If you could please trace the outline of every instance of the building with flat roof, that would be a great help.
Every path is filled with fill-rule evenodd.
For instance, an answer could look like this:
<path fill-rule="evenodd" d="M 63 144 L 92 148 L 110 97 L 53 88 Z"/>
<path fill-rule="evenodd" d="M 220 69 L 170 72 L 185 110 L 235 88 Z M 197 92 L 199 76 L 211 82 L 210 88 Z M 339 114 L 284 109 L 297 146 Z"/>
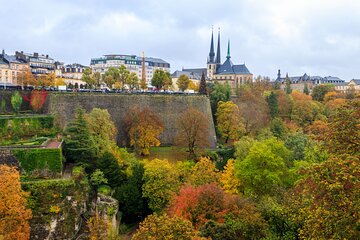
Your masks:
<path fill-rule="evenodd" d="M 155 71 L 158 70 L 162 70 L 170 73 L 170 63 L 167 62 L 159 58 L 145 57 L 145 69 L 143 69 L 142 64 L 143 58 L 135 55 L 115 54 L 109 54 L 99 58 L 92 58 L 90 64 L 91 69 L 95 72 L 99 72 L 103 74 L 111 67 L 119 67 L 123 65 L 132 73 L 136 73 L 139 79 L 143 79 L 142 78 L 143 71 L 145 71 L 145 78 L 149 86 L 151 85 L 151 80 Z"/>

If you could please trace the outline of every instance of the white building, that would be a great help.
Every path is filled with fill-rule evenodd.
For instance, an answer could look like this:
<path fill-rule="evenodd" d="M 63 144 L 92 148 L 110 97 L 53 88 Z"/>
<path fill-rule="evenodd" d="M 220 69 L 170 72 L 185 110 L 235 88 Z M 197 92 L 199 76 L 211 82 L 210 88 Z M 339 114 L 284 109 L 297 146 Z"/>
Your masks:
<path fill-rule="evenodd" d="M 140 80 L 142 77 L 142 58 L 135 55 L 112 54 L 110 55 L 105 55 L 99 58 L 92 58 L 90 64 L 91 69 L 95 72 L 99 72 L 103 74 L 111 67 L 121 67 L 119 66 L 124 65 L 131 73 L 134 72 Z M 149 57 L 145 57 L 145 76 L 149 86 L 153 75 L 156 70 L 163 70 L 170 73 L 170 64 L 162 59 Z"/>

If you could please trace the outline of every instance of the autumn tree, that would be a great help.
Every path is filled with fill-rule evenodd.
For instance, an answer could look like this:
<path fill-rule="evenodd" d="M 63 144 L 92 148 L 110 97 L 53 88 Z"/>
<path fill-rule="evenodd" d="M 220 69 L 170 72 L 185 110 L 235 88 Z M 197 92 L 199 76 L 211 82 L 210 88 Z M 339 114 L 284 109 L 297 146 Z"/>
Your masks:
<path fill-rule="evenodd" d="M 246 135 L 252 134 L 256 134 L 258 131 L 269 123 L 269 112 L 267 103 L 264 97 L 255 92 L 250 89 L 245 89 L 240 96 L 240 100 L 238 104 L 240 110 L 241 116 L 244 120 L 245 132 Z"/>
<path fill-rule="evenodd" d="M 221 102 L 218 103 L 217 114 L 216 112 L 217 118 L 217 128 L 220 134 L 227 144 L 228 140 L 234 140 L 234 141 L 238 140 L 245 131 L 244 125 L 243 125 L 240 113 L 240 111 L 237 105 L 230 101 L 226 102 L 219 101 Z"/>
<path fill-rule="evenodd" d="M 43 90 L 34 90 L 31 92 L 30 101 L 30 105 L 33 109 L 35 112 L 39 112 L 43 107 L 46 101 L 48 94 L 48 92 Z"/>
<path fill-rule="evenodd" d="M 36 81 L 36 86 L 44 87 L 48 87 L 56 85 L 55 84 L 56 77 L 55 73 L 51 73 L 49 74 L 43 74 L 38 77 Z"/>
<path fill-rule="evenodd" d="M 30 70 L 25 70 L 27 71 L 21 72 L 21 73 L 17 75 L 17 83 L 23 87 L 26 86 L 37 86 L 37 82 L 34 76 Z"/>
<path fill-rule="evenodd" d="M 109 223 L 97 213 L 96 212 L 95 216 L 90 217 L 87 223 L 87 224 L 89 231 L 89 239 L 92 240 L 109 240 L 108 235 Z"/>
<path fill-rule="evenodd" d="M 149 240 L 153 239 L 162 240 L 168 239 L 187 240 L 191 240 L 197 235 L 191 223 L 187 220 L 177 217 L 170 217 L 166 214 L 158 215 L 154 214 L 148 216 L 144 221 L 140 223 L 139 229 L 136 232 L 132 238 L 134 240 Z"/>
<path fill-rule="evenodd" d="M 220 187 L 215 184 L 208 184 L 196 187 L 186 185 L 181 188 L 179 192 L 174 198 L 168 210 L 170 216 L 177 216 L 190 221 L 196 229 L 202 229 L 203 226 L 210 221 L 217 223 L 223 223 L 228 220 L 227 224 L 231 225 L 231 223 L 240 220 L 238 223 L 240 228 L 237 236 L 246 235 L 245 239 L 257 239 L 256 234 L 263 235 L 263 232 L 266 225 L 255 207 L 252 203 L 243 199 L 238 196 L 225 193 Z M 244 239 L 236 237 L 232 239 Z"/>
<path fill-rule="evenodd" d="M 144 167 L 143 184 L 142 189 L 143 193 L 143 197 L 148 199 L 149 208 L 155 212 L 160 212 L 167 206 L 171 199 L 173 194 L 178 191 L 180 185 L 179 176 L 178 172 L 174 165 L 165 160 L 154 159 L 154 160 L 145 161 Z"/>
<path fill-rule="evenodd" d="M 177 83 L 178 87 L 181 91 L 185 91 L 188 87 L 190 83 L 189 77 L 183 74 L 184 75 L 182 75 L 177 79 Z"/>
<path fill-rule="evenodd" d="M 57 87 L 61 86 L 65 86 L 66 84 L 63 78 L 59 77 L 61 78 L 56 78 L 54 85 Z"/>
<path fill-rule="evenodd" d="M 176 140 L 179 145 L 183 145 L 187 146 L 189 153 L 191 156 L 195 155 L 195 148 L 204 146 L 208 145 L 209 127 L 208 120 L 204 114 L 194 108 L 189 108 L 180 115 L 177 123 L 178 129 L 177 138 Z"/>
<path fill-rule="evenodd" d="M 100 72 L 95 72 L 94 71 L 93 76 L 95 82 L 95 86 L 97 87 L 100 87 L 102 79 L 101 74 Z"/>
<path fill-rule="evenodd" d="M 198 92 L 199 90 L 199 84 L 192 81 L 190 81 L 188 87 L 189 90 L 194 90 L 194 92 Z"/>
<path fill-rule="evenodd" d="M 148 108 L 141 109 L 137 107 L 130 110 L 124 120 L 125 131 L 129 139 L 130 146 L 134 147 L 137 152 L 142 155 L 149 155 L 150 151 L 150 147 L 160 145 L 159 135 L 163 132 L 163 125 L 161 121 L 155 113 Z"/>
<path fill-rule="evenodd" d="M 220 178 L 219 172 L 216 168 L 214 163 L 208 158 L 204 157 L 203 157 L 191 168 L 190 173 L 186 181 L 189 184 L 196 186 L 212 183 L 218 183 L 219 181 L 219 176 Z"/>
<path fill-rule="evenodd" d="M 93 142 L 96 146 L 95 150 L 98 156 L 106 151 L 111 151 L 112 148 L 115 147 L 115 138 L 117 131 L 114 123 L 112 120 L 108 110 L 104 109 L 97 108 L 93 108 L 90 113 L 85 116 Z"/>
<path fill-rule="evenodd" d="M 199 94 L 206 95 L 207 95 L 207 92 L 206 81 L 204 72 L 202 72 L 202 74 L 200 82 L 199 90 Z"/>
<path fill-rule="evenodd" d="M 27 197 L 30 195 L 21 189 L 20 180 L 20 174 L 14 167 L 10 167 L 6 165 L 0 165 L 0 239 L 11 239 L 26 240 L 30 238 L 30 229 L 28 221 L 32 218 L 32 214 L 31 210 L 26 208 L 27 202 Z"/>
<path fill-rule="evenodd" d="M 228 193 L 233 194 L 240 194 L 242 190 L 241 189 L 241 184 L 240 180 L 236 177 L 236 173 L 235 160 L 231 159 L 229 159 L 224 169 L 221 173 L 220 180 L 220 184 L 223 190 Z"/>
<path fill-rule="evenodd" d="M 298 123 L 301 126 L 306 126 L 310 124 L 317 119 L 321 115 L 323 111 L 322 107 L 320 103 L 316 102 L 311 99 L 311 96 L 301 93 L 297 91 L 293 91 L 291 95 L 293 99 L 293 104 L 291 116 L 291 119 Z"/>
<path fill-rule="evenodd" d="M 293 214 L 301 227 L 299 234 L 301 239 L 357 239 L 360 234 L 359 226 L 360 192 L 360 162 L 359 158 L 353 157 L 333 157 L 323 163 L 314 165 L 303 173 L 305 177 L 296 185 L 289 203 Z"/>

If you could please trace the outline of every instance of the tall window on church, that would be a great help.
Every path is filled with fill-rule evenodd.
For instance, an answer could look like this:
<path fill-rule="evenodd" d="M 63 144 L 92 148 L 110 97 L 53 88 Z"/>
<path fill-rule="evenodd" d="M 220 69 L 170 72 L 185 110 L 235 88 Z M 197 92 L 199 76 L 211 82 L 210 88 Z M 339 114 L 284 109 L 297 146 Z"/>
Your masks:
<path fill-rule="evenodd" d="M 209 69 L 211 69 L 211 65 L 209 65 Z"/>

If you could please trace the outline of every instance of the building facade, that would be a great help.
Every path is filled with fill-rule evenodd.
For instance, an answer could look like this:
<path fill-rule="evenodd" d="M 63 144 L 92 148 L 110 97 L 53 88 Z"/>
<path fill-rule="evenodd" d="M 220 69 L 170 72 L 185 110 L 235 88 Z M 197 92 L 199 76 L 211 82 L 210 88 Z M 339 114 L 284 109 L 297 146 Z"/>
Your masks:
<path fill-rule="evenodd" d="M 35 53 L 25 53 L 23 51 L 19 52 L 16 52 L 15 54 L 17 58 L 27 62 L 29 64 L 31 71 L 36 77 L 40 75 L 45 74 L 55 73 L 56 68 L 55 61 L 53 58 L 49 57 L 49 55 L 45 55 L 34 52 Z"/>
<path fill-rule="evenodd" d="M 304 91 L 305 85 L 307 85 L 310 91 L 315 85 L 327 84 L 342 85 L 346 84 L 345 81 L 337 77 L 327 76 L 328 77 L 315 76 L 311 76 L 305 73 L 304 75 L 300 76 L 288 76 L 288 74 L 284 77 L 281 76 L 281 72 L 279 68 L 278 73 L 275 82 L 280 83 L 281 89 L 285 89 L 286 79 L 289 79 L 291 85 L 290 85 L 292 90 L 296 90 L 302 92 Z"/>
<path fill-rule="evenodd" d="M 349 82 L 347 82 L 334 84 L 335 86 L 335 90 L 340 92 L 345 93 L 349 91 L 354 91 L 356 93 L 360 93 L 360 79 L 353 79 Z"/>
<path fill-rule="evenodd" d="M 221 57 L 220 30 L 218 36 L 217 50 L 215 55 L 214 44 L 213 31 L 211 37 L 210 49 L 207 61 L 207 68 L 195 68 L 183 69 L 184 72 L 189 72 L 189 74 L 194 74 L 201 75 L 203 72 L 207 77 L 207 81 L 215 81 L 221 83 L 228 83 L 232 88 L 234 93 L 236 89 L 240 87 L 240 85 L 253 81 L 253 74 L 250 72 L 245 64 L 235 64 L 231 61 L 230 46 L 230 41 L 228 41 L 228 44 L 226 60 L 221 64 Z"/>
<path fill-rule="evenodd" d="M 72 63 L 74 64 L 69 64 L 62 67 L 61 76 L 64 80 L 67 85 L 68 85 L 70 84 L 76 88 L 80 88 L 81 86 L 85 86 L 86 83 L 81 80 L 82 78 L 82 76 L 86 68 L 88 68 L 89 67 L 76 63 Z"/>
<path fill-rule="evenodd" d="M 199 86 L 200 85 L 201 77 L 198 73 L 185 71 L 180 71 L 178 70 L 171 74 L 172 80 L 172 88 L 174 91 L 178 91 L 179 89 L 177 84 L 178 78 L 182 75 L 183 75 L 187 76 L 192 83 L 194 83 L 195 86 Z"/>
<path fill-rule="evenodd" d="M 123 65 L 132 73 L 136 73 L 139 79 L 142 79 L 143 75 L 144 70 L 146 80 L 149 86 L 151 86 L 151 80 L 156 70 L 162 70 L 166 72 L 170 72 L 170 64 L 162 59 L 149 57 L 145 57 L 144 64 L 146 69 L 143 69 L 143 58 L 135 55 L 110 54 L 112 55 L 105 55 L 99 58 L 92 58 L 90 64 L 91 69 L 95 72 L 99 72 L 103 74 L 111 67 L 119 67 Z"/>
<path fill-rule="evenodd" d="M 29 70 L 29 64 L 25 61 L 22 59 L 17 58 L 16 55 L 7 55 L 3 49 L 2 52 L 0 56 L 0 84 L 6 86 L 6 84 L 17 85 L 21 85 L 21 81 L 18 77 L 20 74 L 24 72 Z"/>

